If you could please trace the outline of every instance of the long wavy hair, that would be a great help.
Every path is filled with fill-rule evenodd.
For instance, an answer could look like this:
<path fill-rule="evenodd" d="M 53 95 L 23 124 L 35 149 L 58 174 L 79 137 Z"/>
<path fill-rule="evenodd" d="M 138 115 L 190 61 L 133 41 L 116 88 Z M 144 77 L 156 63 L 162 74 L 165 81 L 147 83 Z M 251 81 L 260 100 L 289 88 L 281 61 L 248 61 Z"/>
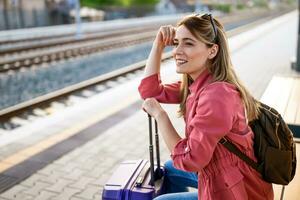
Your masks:
<path fill-rule="evenodd" d="M 185 26 L 192 34 L 195 37 L 200 41 L 206 44 L 206 46 L 210 48 L 215 44 L 217 44 L 219 48 L 217 53 L 215 57 L 207 62 L 208 71 L 212 74 L 213 78 L 213 82 L 226 82 L 235 85 L 240 95 L 245 108 L 248 121 L 251 121 L 257 118 L 259 114 L 259 103 L 249 92 L 246 88 L 241 82 L 237 76 L 233 68 L 231 60 L 227 41 L 227 37 L 225 33 L 223 25 L 216 19 L 208 15 L 204 15 L 200 16 L 196 15 L 191 15 L 182 19 L 177 25 L 177 27 L 181 26 Z M 181 89 L 180 90 L 181 101 L 178 112 L 179 116 L 183 116 L 186 111 L 186 100 L 189 93 L 188 87 L 193 81 L 188 74 L 183 74 L 182 77 Z M 213 25 L 216 30 L 214 31 Z"/>

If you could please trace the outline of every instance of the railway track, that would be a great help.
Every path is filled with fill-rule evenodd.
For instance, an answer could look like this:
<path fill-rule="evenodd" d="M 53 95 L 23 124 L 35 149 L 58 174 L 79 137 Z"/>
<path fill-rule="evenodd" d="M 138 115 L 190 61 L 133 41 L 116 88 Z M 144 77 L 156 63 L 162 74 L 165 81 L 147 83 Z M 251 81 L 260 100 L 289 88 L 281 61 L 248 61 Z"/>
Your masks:
<path fill-rule="evenodd" d="M 122 30 L 109 31 L 109 32 L 92 33 L 88 34 L 84 37 L 77 39 L 73 36 L 64 36 L 57 38 L 47 38 L 41 41 L 37 40 L 33 40 L 17 42 L 13 45 L 1 46 L 0 51 L 0 74 L 12 70 L 17 70 L 35 65 L 40 65 L 44 63 L 50 63 L 56 61 L 68 59 L 103 51 L 114 48 L 118 48 L 130 45 L 151 41 L 155 36 L 157 29 L 161 24 L 158 23 L 153 26 L 148 25 L 142 27 L 138 27 Z M 284 13 L 285 11 L 272 13 L 260 12 L 253 16 L 253 13 L 249 13 L 237 16 L 229 16 L 219 17 L 225 26 L 232 26 L 232 24 L 239 24 L 240 21 L 253 21 L 259 18 L 263 18 L 273 16 Z"/>
<path fill-rule="evenodd" d="M 145 65 L 145 61 L 138 63 L 94 78 L 65 88 L 36 98 L 4 109 L 0 111 L 0 130 L 7 131 L 21 126 L 29 123 L 36 118 L 42 117 L 50 114 L 54 112 L 59 108 L 68 106 L 73 104 L 77 101 L 81 99 L 87 98 L 91 96 L 99 93 L 109 88 L 113 87 L 114 84 L 118 84 L 131 78 L 136 76 L 136 74 L 141 72 Z M 172 56 L 170 53 L 163 55 L 163 60 L 168 59 Z M 149 39 L 151 36 L 152 38 L 154 33 L 151 30 L 148 34 Z M 131 36 L 122 36 L 130 41 Z M 230 36 L 234 35 L 234 31 L 230 31 Z M 103 41 L 102 40 L 102 44 L 98 47 L 103 46 Z M 107 39 L 113 41 L 115 39 Z M 134 35 L 135 39 L 138 36 Z M 250 28 L 248 25 L 244 26 Z M 110 42 L 107 41 L 108 46 Z M 267 18 L 264 20 L 268 20 Z"/>
<path fill-rule="evenodd" d="M 50 63 L 54 61 L 64 60 L 94 53 L 114 48 L 118 48 L 146 42 L 151 41 L 154 37 L 156 32 L 152 31 L 147 32 L 139 33 L 116 37 L 111 37 L 97 41 L 83 41 L 79 43 L 64 44 L 62 45 L 56 46 L 50 49 L 49 48 L 27 53 L 24 55 L 18 55 L 12 56 L 6 59 L 2 58 L 0 62 L 0 72 L 6 72 L 10 70 L 17 70 L 25 67 L 29 67 L 33 65 L 39 65 L 43 63 Z"/>
<path fill-rule="evenodd" d="M 107 31 L 95 32 L 91 32 L 83 33 L 81 38 L 77 38 L 75 34 L 61 35 L 50 37 L 41 38 L 37 39 L 31 38 L 27 40 L 23 39 L 19 41 L 11 41 L 11 43 L 5 44 L 0 45 L 0 57 L 8 56 L 15 53 L 24 53 L 30 51 L 39 50 L 45 48 L 49 48 L 63 45 L 68 44 L 77 43 L 81 43 L 91 41 L 95 41 L 104 39 L 108 38 L 121 36 L 144 32 L 157 30 L 160 24 L 152 24 L 150 25 L 146 25 L 142 27 L 134 27 L 118 29 Z"/>
<path fill-rule="evenodd" d="M 59 107 L 64 107 L 72 105 L 78 101 L 104 91 L 124 81 L 127 81 L 132 78 L 136 76 L 137 73 L 141 73 L 145 65 L 145 61 L 140 62 L 129 66 L 97 77 L 62 89 L 39 97 L 17 105 L 4 109 L 0 111 L 0 129 L 11 130 L 18 127 L 28 123 L 36 118 L 48 115 L 53 113 Z M 167 59 L 172 56 L 169 54 L 165 54 L 163 59 Z"/>
<path fill-rule="evenodd" d="M 84 43 L 90 41 L 95 41 L 115 37 L 126 35 L 134 34 L 145 31 L 146 32 L 150 30 L 154 30 L 154 27 L 148 27 L 142 28 L 138 27 L 136 28 L 125 30 L 117 30 L 108 32 L 92 33 L 86 34 L 80 38 L 75 38 L 77 37 L 73 35 L 71 36 L 66 36 L 43 39 L 44 40 L 33 40 L 20 42 L 12 45 L 13 44 L 7 45 L 2 45 L 0 48 L 0 56 L 9 56 L 10 54 L 19 53 L 24 53 L 41 50 L 42 49 L 60 46 L 68 44 L 78 43 Z"/>

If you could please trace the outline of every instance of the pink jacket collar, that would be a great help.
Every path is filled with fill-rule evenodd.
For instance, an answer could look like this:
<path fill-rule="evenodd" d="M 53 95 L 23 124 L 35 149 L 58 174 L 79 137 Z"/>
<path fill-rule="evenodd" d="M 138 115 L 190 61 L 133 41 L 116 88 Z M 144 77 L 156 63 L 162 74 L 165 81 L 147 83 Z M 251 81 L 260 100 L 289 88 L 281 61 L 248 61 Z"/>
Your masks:
<path fill-rule="evenodd" d="M 194 81 L 189 87 L 190 92 L 193 93 L 194 93 L 210 83 L 212 79 L 212 75 L 209 73 L 208 69 L 205 69 Z"/>

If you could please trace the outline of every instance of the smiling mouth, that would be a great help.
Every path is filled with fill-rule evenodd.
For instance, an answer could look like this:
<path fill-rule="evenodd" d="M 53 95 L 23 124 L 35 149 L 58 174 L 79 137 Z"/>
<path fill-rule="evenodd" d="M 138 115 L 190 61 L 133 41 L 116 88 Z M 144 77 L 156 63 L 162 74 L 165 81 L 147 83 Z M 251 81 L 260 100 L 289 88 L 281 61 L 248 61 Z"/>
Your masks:
<path fill-rule="evenodd" d="M 176 60 L 176 64 L 179 66 L 184 64 L 188 62 L 185 60 L 178 60 L 180 59 Z"/>

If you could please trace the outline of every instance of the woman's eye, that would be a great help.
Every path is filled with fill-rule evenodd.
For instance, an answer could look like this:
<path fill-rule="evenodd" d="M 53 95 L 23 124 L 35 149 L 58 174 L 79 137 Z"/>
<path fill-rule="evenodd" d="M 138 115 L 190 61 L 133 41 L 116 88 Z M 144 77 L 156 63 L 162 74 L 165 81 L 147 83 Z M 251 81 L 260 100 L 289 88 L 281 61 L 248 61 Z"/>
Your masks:
<path fill-rule="evenodd" d="M 186 43 L 187 46 L 193 46 L 193 43 Z"/>
<path fill-rule="evenodd" d="M 174 46 L 178 46 L 178 43 L 174 42 L 173 43 Z"/>

